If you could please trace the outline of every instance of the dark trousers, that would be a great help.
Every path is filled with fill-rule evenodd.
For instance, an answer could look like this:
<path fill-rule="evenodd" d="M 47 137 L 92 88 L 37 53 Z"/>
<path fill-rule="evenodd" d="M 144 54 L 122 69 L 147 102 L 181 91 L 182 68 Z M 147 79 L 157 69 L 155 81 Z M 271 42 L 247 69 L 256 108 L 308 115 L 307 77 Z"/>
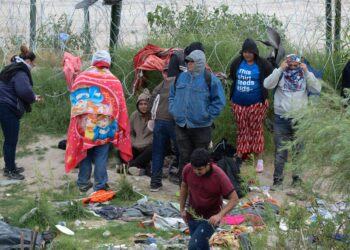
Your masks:
<path fill-rule="evenodd" d="M 177 143 L 179 150 L 179 172 L 180 184 L 182 179 L 182 171 L 185 165 L 190 162 L 190 157 L 193 151 L 197 148 L 203 148 L 207 149 L 210 143 L 211 139 L 211 127 L 195 128 L 191 128 L 181 127 L 176 124 L 176 137 Z"/>
<path fill-rule="evenodd" d="M 294 139 L 294 135 L 295 131 L 293 127 L 292 120 L 290 119 L 284 118 L 279 115 L 274 115 L 274 132 L 275 154 L 275 168 L 273 178 L 278 181 L 283 181 L 283 176 L 284 166 L 288 159 L 288 150 L 283 148 L 286 144 L 288 142 Z M 302 145 L 298 145 L 294 150 L 296 154 L 301 151 Z M 293 172 L 293 176 L 297 176 L 297 174 Z"/>
<path fill-rule="evenodd" d="M 142 149 L 138 149 L 132 146 L 133 158 L 129 163 L 129 167 L 134 166 L 140 168 L 147 169 L 149 165 L 152 158 L 152 144 L 149 145 Z"/>
<path fill-rule="evenodd" d="M 20 124 L 19 118 L 15 114 L 6 104 L 0 104 L 0 121 L 3 133 L 4 139 L 3 148 L 3 152 L 5 164 L 5 171 L 11 171 L 15 170 L 16 146 L 17 146 Z"/>
<path fill-rule="evenodd" d="M 204 220 L 189 220 L 188 223 L 191 238 L 189 242 L 188 249 L 191 250 L 208 250 L 210 249 L 209 244 L 209 240 L 210 238 L 213 234 L 215 230 L 214 227 Z"/>
<path fill-rule="evenodd" d="M 160 185 L 162 181 L 163 170 L 164 158 L 168 153 L 168 152 L 171 147 L 171 143 L 173 141 L 175 154 L 178 162 L 178 156 L 179 158 L 177 143 L 176 144 L 175 126 L 174 122 L 159 120 L 155 120 L 155 125 L 153 133 L 153 139 L 152 162 L 152 168 L 151 185 Z"/>

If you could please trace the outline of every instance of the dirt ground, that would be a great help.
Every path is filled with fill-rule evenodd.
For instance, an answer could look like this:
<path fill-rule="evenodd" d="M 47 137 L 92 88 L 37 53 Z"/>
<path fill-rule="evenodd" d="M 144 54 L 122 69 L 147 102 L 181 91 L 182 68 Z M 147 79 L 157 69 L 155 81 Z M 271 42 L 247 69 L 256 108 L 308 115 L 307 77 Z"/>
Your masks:
<path fill-rule="evenodd" d="M 59 190 L 61 186 L 69 182 L 73 184 L 77 177 L 78 171 L 75 170 L 67 174 L 64 169 L 64 157 L 65 151 L 58 149 L 56 144 L 64 138 L 41 136 L 38 141 L 24 148 L 18 148 L 18 156 L 16 161 L 18 165 L 25 168 L 25 189 L 30 192 L 35 192 L 44 189 L 55 189 Z M 131 176 L 127 177 L 137 191 L 148 196 L 152 199 L 161 200 L 177 200 L 175 194 L 178 189 L 177 185 L 170 183 L 167 179 L 163 179 L 163 186 L 160 192 L 153 193 L 149 192 L 150 178 L 146 176 L 139 177 Z M 272 186 L 273 163 L 273 159 L 265 159 L 265 171 L 261 174 L 259 174 L 260 186 Z M 116 158 L 111 155 L 108 168 L 109 182 L 112 188 L 116 188 L 121 175 L 116 172 Z M 291 178 L 286 177 L 285 184 L 280 190 L 274 191 L 269 191 L 272 197 L 281 203 L 286 201 L 286 193 L 293 190 L 290 186 Z M 9 186 L 0 186 L 0 192 L 3 192 Z M 7 179 L 0 174 L 0 183 Z M 249 196 L 253 197 L 260 194 L 252 192 Z M 0 167 L 3 168 L 3 159 L 0 159 Z M 242 166 L 245 167 L 253 167 L 251 166 Z"/>

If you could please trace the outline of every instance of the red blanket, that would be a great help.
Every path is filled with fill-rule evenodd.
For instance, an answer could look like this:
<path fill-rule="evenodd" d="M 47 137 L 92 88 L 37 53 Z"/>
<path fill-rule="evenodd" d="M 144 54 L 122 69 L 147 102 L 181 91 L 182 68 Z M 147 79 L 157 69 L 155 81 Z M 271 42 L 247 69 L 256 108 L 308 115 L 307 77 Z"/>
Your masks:
<path fill-rule="evenodd" d="M 163 72 L 164 66 L 169 63 L 170 57 L 175 50 L 179 50 L 176 48 L 168 48 L 170 49 L 161 48 L 152 44 L 148 44 L 143 48 L 134 56 L 133 61 L 135 72 L 135 76 L 133 86 L 133 93 L 140 89 L 139 88 L 143 86 L 144 81 L 143 76 L 142 70 L 157 70 Z"/>
<path fill-rule="evenodd" d="M 126 161 L 132 160 L 132 153 L 130 135 L 130 128 L 127 109 L 121 82 L 107 69 L 99 69 L 95 67 L 91 67 L 78 75 L 71 86 L 71 117 L 67 139 L 67 146 L 65 160 L 65 168 L 67 173 L 76 167 L 78 163 L 86 157 L 88 148 L 108 143 L 112 143 L 120 152 L 121 157 Z"/>

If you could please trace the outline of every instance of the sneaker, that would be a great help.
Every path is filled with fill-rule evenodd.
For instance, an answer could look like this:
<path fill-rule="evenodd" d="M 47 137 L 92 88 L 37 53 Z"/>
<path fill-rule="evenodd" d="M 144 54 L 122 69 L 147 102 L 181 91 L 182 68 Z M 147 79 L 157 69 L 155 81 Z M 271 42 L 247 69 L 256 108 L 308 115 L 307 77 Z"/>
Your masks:
<path fill-rule="evenodd" d="M 24 168 L 22 167 L 17 167 L 16 166 L 15 171 L 19 174 L 24 172 Z M 3 175 L 4 177 L 8 177 L 9 173 L 9 171 L 5 169 L 4 170 Z"/>
<path fill-rule="evenodd" d="M 128 168 L 128 173 L 133 176 L 140 176 L 140 169 L 138 167 L 132 166 Z"/>
<path fill-rule="evenodd" d="M 301 186 L 302 183 L 302 179 L 298 176 L 296 175 L 292 177 L 292 182 L 291 186 L 293 187 L 296 187 Z"/>
<path fill-rule="evenodd" d="M 11 171 L 7 172 L 7 176 L 6 174 L 7 179 L 12 180 L 23 180 L 25 179 L 24 175 L 21 174 L 16 171 Z"/>
<path fill-rule="evenodd" d="M 156 185 L 151 185 L 150 190 L 152 192 L 156 192 L 160 191 L 160 190 L 162 186 L 162 184 L 157 184 L 159 185 L 154 184 Z"/>
<path fill-rule="evenodd" d="M 82 192 L 86 192 L 91 188 L 93 187 L 93 184 L 90 182 L 85 185 L 77 186 L 79 187 L 79 191 Z"/>
<path fill-rule="evenodd" d="M 256 172 L 258 173 L 262 173 L 264 169 L 263 162 L 263 160 L 258 160 L 256 167 Z"/>
<path fill-rule="evenodd" d="M 282 186 L 283 180 L 281 179 L 274 179 L 273 184 L 273 186 L 271 188 L 272 191 L 274 191 L 278 189 Z"/>

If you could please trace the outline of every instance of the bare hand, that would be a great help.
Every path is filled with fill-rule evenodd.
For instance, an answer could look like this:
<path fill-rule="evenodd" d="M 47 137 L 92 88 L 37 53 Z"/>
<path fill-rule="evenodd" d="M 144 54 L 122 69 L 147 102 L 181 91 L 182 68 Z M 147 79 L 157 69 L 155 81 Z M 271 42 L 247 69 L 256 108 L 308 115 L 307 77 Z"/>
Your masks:
<path fill-rule="evenodd" d="M 43 99 L 41 95 L 35 95 L 35 100 L 36 102 L 40 102 L 44 100 Z"/>
<path fill-rule="evenodd" d="M 287 60 L 285 60 L 280 64 L 280 68 L 283 70 L 285 70 L 289 67 L 288 66 Z"/>
<path fill-rule="evenodd" d="M 181 213 L 180 211 L 181 215 L 181 216 L 185 223 L 187 224 L 187 214 L 185 210 L 184 209 Z"/>
<path fill-rule="evenodd" d="M 308 72 L 308 69 L 306 64 L 305 63 L 301 63 L 300 66 L 300 67 L 305 73 Z"/>
<path fill-rule="evenodd" d="M 211 216 L 208 221 L 209 223 L 210 224 L 214 226 L 219 224 L 222 218 L 223 217 L 219 214 L 218 214 Z"/>

